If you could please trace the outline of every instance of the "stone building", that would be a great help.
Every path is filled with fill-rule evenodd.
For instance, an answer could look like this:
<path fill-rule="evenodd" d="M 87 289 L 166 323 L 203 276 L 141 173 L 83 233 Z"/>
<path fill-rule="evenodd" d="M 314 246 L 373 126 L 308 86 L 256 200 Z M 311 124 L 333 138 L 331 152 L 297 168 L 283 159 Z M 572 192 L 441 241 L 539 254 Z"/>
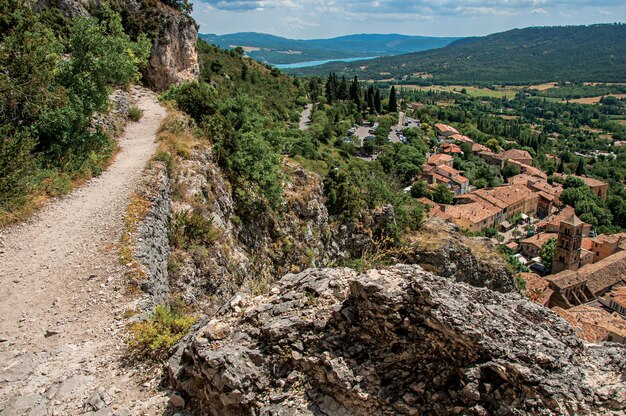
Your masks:
<path fill-rule="evenodd" d="M 558 273 L 565 270 L 570 270 L 575 271 L 580 268 L 583 233 L 584 222 L 579 219 L 576 215 L 572 216 L 562 221 L 560 226 L 557 245 L 552 266 L 552 273 Z"/>

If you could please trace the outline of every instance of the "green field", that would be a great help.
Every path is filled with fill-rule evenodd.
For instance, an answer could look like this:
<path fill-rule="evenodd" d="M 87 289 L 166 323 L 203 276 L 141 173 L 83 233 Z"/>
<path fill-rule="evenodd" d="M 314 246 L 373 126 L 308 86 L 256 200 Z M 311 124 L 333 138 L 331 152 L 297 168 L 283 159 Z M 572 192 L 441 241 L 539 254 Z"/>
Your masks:
<path fill-rule="evenodd" d="M 425 91 L 431 90 L 434 91 L 450 92 L 455 93 L 462 94 L 462 90 L 465 90 L 465 94 L 474 97 L 509 98 L 513 98 L 521 87 L 510 86 L 502 87 L 497 87 L 493 89 L 477 87 L 456 85 L 445 86 L 441 85 L 424 86 L 414 85 L 396 85 L 396 88 L 400 88 Z"/>

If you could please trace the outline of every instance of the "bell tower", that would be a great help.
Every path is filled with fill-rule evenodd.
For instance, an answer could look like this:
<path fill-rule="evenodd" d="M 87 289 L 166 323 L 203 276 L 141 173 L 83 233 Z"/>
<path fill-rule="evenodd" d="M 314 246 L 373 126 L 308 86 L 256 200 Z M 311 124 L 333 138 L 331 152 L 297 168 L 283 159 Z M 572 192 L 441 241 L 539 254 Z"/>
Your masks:
<path fill-rule="evenodd" d="M 579 219 L 575 214 L 562 221 L 560 225 L 558 239 L 552 266 L 552 275 L 565 270 L 570 270 L 574 271 L 579 269 L 580 265 L 581 250 L 583 234 L 583 227 L 585 223 Z"/>

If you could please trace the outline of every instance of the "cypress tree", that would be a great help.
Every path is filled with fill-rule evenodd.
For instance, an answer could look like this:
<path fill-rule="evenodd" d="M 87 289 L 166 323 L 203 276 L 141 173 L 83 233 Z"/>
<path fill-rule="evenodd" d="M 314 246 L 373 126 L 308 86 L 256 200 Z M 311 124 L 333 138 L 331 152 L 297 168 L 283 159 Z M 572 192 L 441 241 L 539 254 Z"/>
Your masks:
<path fill-rule="evenodd" d="M 362 106 L 361 99 L 361 94 L 360 87 L 359 85 L 357 76 L 355 76 L 350 86 L 350 90 L 349 92 L 350 98 L 356 105 L 359 110 L 360 110 Z"/>
<path fill-rule="evenodd" d="M 391 88 L 388 107 L 388 112 L 390 113 L 397 112 L 398 106 L 396 94 L 395 86 L 392 86 Z"/>
<path fill-rule="evenodd" d="M 582 158 L 580 158 L 576 169 L 576 175 L 583 175 L 585 172 L 585 164 Z"/>
<path fill-rule="evenodd" d="M 382 114 L 382 107 L 381 98 L 380 89 L 377 88 L 375 92 L 374 99 L 374 107 L 376 112 L 380 114 L 381 112 Z"/>
<path fill-rule="evenodd" d="M 340 100 L 347 100 L 349 97 L 349 90 L 347 80 L 343 76 L 341 82 L 339 85 L 338 89 L 337 98 Z"/>

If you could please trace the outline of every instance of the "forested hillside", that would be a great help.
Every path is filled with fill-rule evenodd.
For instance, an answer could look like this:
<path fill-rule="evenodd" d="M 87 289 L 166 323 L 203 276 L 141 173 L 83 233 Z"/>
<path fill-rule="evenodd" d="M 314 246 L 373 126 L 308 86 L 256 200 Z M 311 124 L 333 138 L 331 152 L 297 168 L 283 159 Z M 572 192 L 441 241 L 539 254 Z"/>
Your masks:
<path fill-rule="evenodd" d="M 331 71 L 348 76 L 358 75 L 362 79 L 386 80 L 392 78 L 398 81 L 413 83 L 419 82 L 432 83 L 536 83 L 554 81 L 583 81 L 616 82 L 626 81 L 626 25 L 622 24 L 604 25 L 555 27 L 537 27 L 513 30 L 482 37 L 461 39 L 444 48 L 417 53 L 381 58 L 363 63 L 338 63 L 292 71 L 297 75 L 327 74 Z"/>
<path fill-rule="evenodd" d="M 344 36 L 335 38 L 325 39 L 296 40 L 260 33 L 235 33 L 226 35 L 200 34 L 201 38 L 209 43 L 225 48 L 244 47 L 250 57 L 260 61 L 275 64 L 282 64 L 329 59 L 382 56 L 429 50 L 445 46 L 458 39 L 453 37 L 438 37 L 412 36 L 393 34 L 365 34 Z"/>

